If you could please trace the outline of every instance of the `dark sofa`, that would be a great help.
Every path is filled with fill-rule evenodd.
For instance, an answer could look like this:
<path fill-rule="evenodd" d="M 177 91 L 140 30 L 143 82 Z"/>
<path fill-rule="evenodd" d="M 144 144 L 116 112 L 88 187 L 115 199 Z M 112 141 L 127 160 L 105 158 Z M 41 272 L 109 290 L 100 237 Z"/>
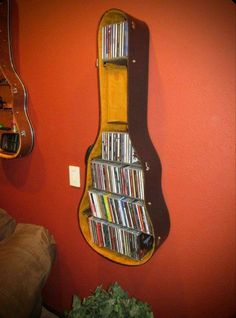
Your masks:
<path fill-rule="evenodd" d="M 47 229 L 42 226 L 30 224 L 24 224 L 18 223 L 10 216 L 4 210 L 0 209 L 0 318 L 36 318 L 40 317 L 42 304 L 41 293 L 51 269 L 56 253 L 56 247 L 54 239 Z"/>

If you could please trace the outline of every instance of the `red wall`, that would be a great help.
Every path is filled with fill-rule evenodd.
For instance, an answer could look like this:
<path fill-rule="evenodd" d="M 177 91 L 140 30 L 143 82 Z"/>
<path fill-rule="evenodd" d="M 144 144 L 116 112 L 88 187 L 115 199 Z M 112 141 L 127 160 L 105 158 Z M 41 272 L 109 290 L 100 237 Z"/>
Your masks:
<path fill-rule="evenodd" d="M 235 310 L 234 298 L 235 294 L 235 177 L 234 158 L 235 116 L 235 6 L 231 0 L 178 1 L 168 0 L 163 1 L 111 0 L 96 1 L 90 0 L 45 0 L 41 1 L 13 0 L 13 35 L 16 66 L 29 91 L 29 111 L 36 133 L 35 147 L 31 155 L 23 159 L 0 161 L 0 187 L 1 205 L 20 222 L 30 222 L 46 225 L 54 235 L 58 246 L 57 258 L 44 292 L 45 302 L 61 310 L 69 306 L 72 294 L 77 293 L 82 297 L 86 296 L 99 284 L 107 285 L 117 280 L 131 294 L 150 303 L 157 318 L 182 317 L 229 317 Z M 115 264 L 101 257 L 88 247 L 81 234 L 77 222 L 77 209 L 83 190 L 68 185 L 68 164 L 81 166 L 82 186 L 85 175 L 84 156 L 88 145 L 94 142 L 98 127 L 98 92 L 97 71 L 95 67 L 96 53 L 96 33 L 98 22 L 104 11 L 113 7 L 117 7 L 144 21 L 149 25 L 151 37 L 150 50 L 150 68 L 148 121 L 150 134 L 163 164 L 163 189 L 170 213 L 172 225 L 168 240 L 147 264 L 133 268 Z"/>

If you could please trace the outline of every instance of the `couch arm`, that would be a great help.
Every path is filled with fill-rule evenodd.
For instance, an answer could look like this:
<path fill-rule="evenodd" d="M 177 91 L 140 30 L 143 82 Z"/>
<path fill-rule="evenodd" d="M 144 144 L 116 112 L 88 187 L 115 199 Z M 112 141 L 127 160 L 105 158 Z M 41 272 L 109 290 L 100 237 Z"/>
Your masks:
<path fill-rule="evenodd" d="M 7 238 L 14 232 L 16 225 L 16 221 L 9 215 L 8 215 L 6 211 L 0 208 L 0 241 Z"/>
<path fill-rule="evenodd" d="M 50 271 L 55 256 L 56 250 L 55 242 L 53 238 L 45 228 L 41 226 L 28 224 L 18 224 L 15 230 L 7 240 L 0 241 L 0 262 L 1 266 L 0 277 L 0 317 L 15 318 L 23 318 L 34 317 L 35 308 L 40 308 L 39 303 L 41 299 L 41 292 Z"/>

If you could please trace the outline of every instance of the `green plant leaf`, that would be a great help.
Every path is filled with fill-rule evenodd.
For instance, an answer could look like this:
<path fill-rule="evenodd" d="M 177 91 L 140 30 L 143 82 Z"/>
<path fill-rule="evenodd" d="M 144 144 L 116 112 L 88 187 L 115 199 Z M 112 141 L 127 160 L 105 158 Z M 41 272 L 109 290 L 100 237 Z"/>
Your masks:
<path fill-rule="evenodd" d="M 119 298 L 128 298 L 128 293 L 123 290 L 117 282 L 116 282 L 112 285 L 111 285 L 109 289 L 108 288 L 108 292 L 114 297 Z"/>
<path fill-rule="evenodd" d="M 76 295 L 73 296 L 72 308 L 76 309 L 80 308 L 81 304 L 81 302 L 80 298 Z"/>
<path fill-rule="evenodd" d="M 95 290 L 89 297 L 85 298 L 81 301 L 79 297 L 75 295 L 73 298 L 72 307 L 71 311 L 65 313 L 66 317 L 71 318 L 113 318 L 111 317 L 120 318 L 154 318 L 151 308 L 148 304 L 137 299 L 133 297 L 129 297 L 128 293 L 122 289 L 120 285 L 116 282 L 109 287 L 107 291 L 103 289 L 103 286 L 98 286 Z"/>

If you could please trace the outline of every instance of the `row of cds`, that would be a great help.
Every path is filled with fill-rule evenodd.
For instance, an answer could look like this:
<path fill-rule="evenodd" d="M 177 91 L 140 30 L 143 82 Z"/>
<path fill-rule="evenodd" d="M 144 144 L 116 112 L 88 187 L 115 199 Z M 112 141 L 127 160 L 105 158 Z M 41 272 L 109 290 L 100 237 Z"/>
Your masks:
<path fill-rule="evenodd" d="M 91 236 L 94 243 L 100 247 L 104 247 L 137 260 L 139 260 L 151 249 L 153 242 L 153 238 L 152 236 L 134 229 L 125 228 L 115 224 L 113 224 L 105 220 L 99 219 L 92 216 L 89 219 L 89 224 Z"/>
<path fill-rule="evenodd" d="M 89 194 L 90 204 L 93 216 L 127 227 L 135 229 L 146 233 L 151 234 L 151 227 L 147 216 L 147 212 L 143 201 L 138 200 L 107 193 L 106 192 L 92 189 L 88 192 Z"/>
<path fill-rule="evenodd" d="M 123 21 L 123 22 L 112 24 L 107 25 L 102 28 L 102 59 L 105 60 L 114 59 L 128 56 L 128 23 Z"/>
<path fill-rule="evenodd" d="M 92 179 L 94 188 L 106 191 L 129 196 L 135 198 L 144 199 L 144 182 L 143 173 L 142 169 L 140 165 L 127 165 L 120 163 L 104 161 L 103 159 L 95 158 L 91 162 Z"/>
<path fill-rule="evenodd" d="M 134 163 L 138 161 L 138 159 L 132 146 L 130 138 L 128 133 L 124 132 L 103 132 L 102 135 L 102 159 L 127 163 Z"/>

